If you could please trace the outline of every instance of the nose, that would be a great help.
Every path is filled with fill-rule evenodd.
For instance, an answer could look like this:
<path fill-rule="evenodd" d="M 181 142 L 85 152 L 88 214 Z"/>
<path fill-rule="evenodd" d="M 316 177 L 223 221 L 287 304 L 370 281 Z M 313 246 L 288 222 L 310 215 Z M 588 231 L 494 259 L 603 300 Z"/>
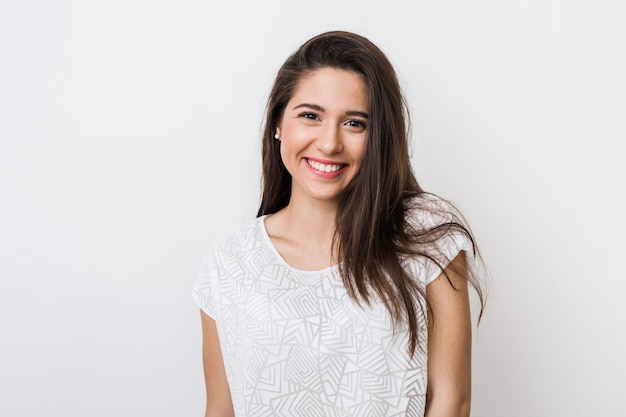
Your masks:
<path fill-rule="evenodd" d="M 316 141 L 316 145 L 318 149 L 323 153 L 327 155 L 332 155 L 341 152 L 343 148 L 343 144 L 340 129 L 335 126 L 326 126 L 320 133 Z"/>

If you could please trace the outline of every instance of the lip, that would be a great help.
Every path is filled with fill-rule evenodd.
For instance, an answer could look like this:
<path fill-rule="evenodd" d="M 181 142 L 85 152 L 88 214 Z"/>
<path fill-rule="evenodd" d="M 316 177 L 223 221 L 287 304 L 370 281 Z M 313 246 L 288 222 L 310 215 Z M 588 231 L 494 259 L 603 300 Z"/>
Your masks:
<path fill-rule="evenodd" d="M 348 165 L 339 161 L 328 160 L 326 159 L 314 158 L 304 157 L 303 162 L 307 168 L 317 176 L 324 178 L 334 178 L 340 175 L 344 172 Z M 342 167 L 336 171 L 326 172 L 320 171 L 314 168 L 310 165 L 309 160 L 312 161 L 327 165 L 342 165 Z"/>

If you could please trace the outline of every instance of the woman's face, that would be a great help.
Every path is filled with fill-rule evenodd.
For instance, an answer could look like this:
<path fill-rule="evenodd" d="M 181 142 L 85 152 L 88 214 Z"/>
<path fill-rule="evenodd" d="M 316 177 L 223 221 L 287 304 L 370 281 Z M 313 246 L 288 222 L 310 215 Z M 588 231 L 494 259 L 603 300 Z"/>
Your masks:
<path fill-rule="evenodd" d="M 321 200 L 338 203 L 348 185 L 356 175 L 361 165 L 366 146 L 368 130 L 368 116 L 369 102 L 366 87 L 362 77 L 354 72 L 328 67 L 324 67 L 305 76 L 300 80 L 292 97 L 284 109 L 283 116 L 277 129 L 281 142 L 280 151 L 283 163 L 292 177 L 292 186 L 291 199 L 306 199 Z"/>

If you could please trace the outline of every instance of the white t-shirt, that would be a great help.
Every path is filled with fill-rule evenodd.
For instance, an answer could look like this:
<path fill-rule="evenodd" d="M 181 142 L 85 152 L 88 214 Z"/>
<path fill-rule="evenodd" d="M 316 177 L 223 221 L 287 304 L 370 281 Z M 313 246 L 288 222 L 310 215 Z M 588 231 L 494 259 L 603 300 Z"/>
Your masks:
<path fill-rule="evenodd" d="M 201 272 L 192 294 L 202 310 L 215 321 L 236 417 L 259 417 L 263 416 L 308 417 L 423 416 L 427 381 L 427 334 L 425 317 L 419 313 L 419 347 L 411 359 L 407 351 L 408 334 L 405 328 L 393 331 L 390 317 L 382 302 L 360 307 L 348 296 L 336 266 L 319 271 L 303 271 L 292 267 L 284 261 L 273 245 L 266 231 L 263 216 L 247 224 L 216 249 L 208 252 Z M 423 288 L 439 276 L 441 270 L 429 260 L 412 259 L 407 263 L 410 270 Z M 447 236 L 440 244 L 444 258 L 453 259 L 460 250 L 471 252 L 471 242 L 461 234 Z M 442 220 L 425 211 L 414 213 L 416 222 L 429 226 Z"/>

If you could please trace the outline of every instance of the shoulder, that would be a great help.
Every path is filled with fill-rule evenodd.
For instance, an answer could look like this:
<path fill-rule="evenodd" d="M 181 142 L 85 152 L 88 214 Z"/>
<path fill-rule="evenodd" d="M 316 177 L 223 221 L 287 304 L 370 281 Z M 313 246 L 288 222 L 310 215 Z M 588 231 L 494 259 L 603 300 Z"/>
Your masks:
<path fill-rule="evenodd" d="M 254 253 L 261 251 L 267 248 L 264 225 L 263 221 L 265 216 L 262 216 L 248 221 L 242 224 L 223 240 L 214 243 L 205 254 L 204 263 L 205 268 L 229 269 L 234 265 L 240 264 L 248 259 L 255 258 Z"/>
<path fill-rule="evenodd" d="M 449 202 L 433 194 L 427 193 L 422 193 L 409 198 L 405 202 L 405 220 L 408 226 L 423 232 L 442 225 L 449 224 L 458 224 L 462 226 L 463 222 L 460 214 L 456 208 Z"/>
<path fill-rule="evenodd" d="M 415 251 L 418 255 L 417 260 L 423 272 L 422 280 L 427 284 L 433 281 L 442 271 L 461 251 L 465 252 L 468 263 L 473 263 L 475 251 L 474 239 L 463 217 L 453 204 L 441 198 L 429 193 L 423 193 L 408 199 L 405 203 L 405 231 L 414 246 Z"/>
<path fill-rule="evenodd" d="M 194 289 L 194 296 L 202 309 L 211 317 L 216 318 L 217 307 L 225 291 L 232 285 L 236 285 L 236 281 L 244 276 L 243 272 L 259 266 L 262 252 L 267 247 L 263 242 L 263 218 L 257 218 L 242 225 L 222 242 L 216 244 L 206 252 Z"/>
<path fill-rule="evenodd" d="M 210 252 L 215 252 L 230 256 L 237 256 L 250 251 L 263 245 L 264 241 L 264 227 L 263 223 L 265 215 L 249 221 L 240 226 L 223 241 L 217 244 Z"/>

